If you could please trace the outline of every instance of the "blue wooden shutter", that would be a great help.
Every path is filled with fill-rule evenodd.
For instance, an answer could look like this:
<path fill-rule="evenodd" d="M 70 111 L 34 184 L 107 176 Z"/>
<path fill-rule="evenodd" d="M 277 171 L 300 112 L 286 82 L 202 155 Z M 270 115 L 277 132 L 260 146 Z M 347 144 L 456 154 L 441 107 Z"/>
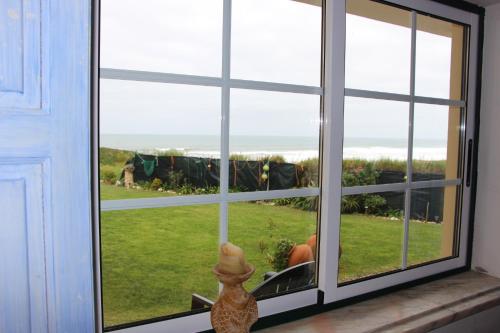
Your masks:
<path fill-rule="evenodd" d="M 73 333 L 94 331 L 92 256 L 92 239 L 90 215 L 90 44 L 90 0 L 0 0 L 0 333 L 50 332 Z"/>

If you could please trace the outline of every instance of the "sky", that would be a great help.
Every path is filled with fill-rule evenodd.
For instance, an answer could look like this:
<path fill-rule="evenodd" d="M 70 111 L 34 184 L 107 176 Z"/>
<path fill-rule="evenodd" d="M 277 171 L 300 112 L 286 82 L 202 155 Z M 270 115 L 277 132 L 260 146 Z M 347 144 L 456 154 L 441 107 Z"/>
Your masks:
<path fill-rule="evenodd" d="M 220 77 L 222 52 L 222 0 L 102 0 L 101 5 L 101 67 Z M 290 0 L 232 0 L 231 78 L 320 86 L 321 48 L 321 8 Z M 220 134 L 220 88 L 156 83 L 101 80 L 101 133 L 139 134 Z M 409 94 L 411 29 L 348 14 L 346 29 L 346 87 L 404 94 Z M 230 134 L 238 135 L 319 136 L 319 96 L 235 89 L 231 93 Z M 345 137 L 406 138 L 408 131 L 408 103 L 354 98 L 345 98 Z M 423 96 L 447 98 L 449 94 L 449 76 L 451 39 L 419 31 L 417 37 L 416 93 Z M 446 139 L 448 107 L 416 106 L 415 135 L 422 138 Z"/>

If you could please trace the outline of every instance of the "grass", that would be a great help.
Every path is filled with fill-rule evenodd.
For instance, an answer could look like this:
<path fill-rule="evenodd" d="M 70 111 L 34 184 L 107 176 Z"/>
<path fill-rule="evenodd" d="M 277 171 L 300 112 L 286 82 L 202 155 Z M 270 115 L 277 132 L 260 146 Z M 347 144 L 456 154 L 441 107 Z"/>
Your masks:
<path fill-rule="evenodd" d="M 163 192 L 153 191 L 142 189 L 134 189 L 132 188 L 128 189 L 124 187 L 105 184 L 101 182 L 100 187 L 101 200 L 112 200 L 123 199 L 146 198 L 158 197 L 171 196 L 175 196 L 176 194 L 169 192 Z"/>
<path fill-rule="evenodd" d="M 219 206 L 215 205 L 194 206 L 103 212 L 101 222 L 103 294 L 105 326 L 108 326 L 186 311 L 190 309 L 191 294 L 196 293 L 214 300 L 217 295 L 217 282 L 211 272 L 211 268 L 217 262 Z M 232 203 L 229 207 L 229 240 L 245 249 L 247 260 L 257 267 L 257 271 L 245 286 L 249 290 L 261 282 L 263 273 L 272 269 L 266 259 L 266 252 L 272 252 L 274 243 L 283 236 L 299 243 L 304 243 L 316 229 L 316 214 L 284 206 L 250 203 Z M 343 215 L 341 231 L 343 253 L 340 265 L 340 280 L 344 281 L 396 268 L 400 262 L 402 222 L 367 215 Z M 439 257 L 441 225 L 410 222 L 410 263 L 416 263 Z M 114 194 L 121 196 L 133 193 L 116 190 Z M 111 196 L 115 189 L 103 187 Z"/>

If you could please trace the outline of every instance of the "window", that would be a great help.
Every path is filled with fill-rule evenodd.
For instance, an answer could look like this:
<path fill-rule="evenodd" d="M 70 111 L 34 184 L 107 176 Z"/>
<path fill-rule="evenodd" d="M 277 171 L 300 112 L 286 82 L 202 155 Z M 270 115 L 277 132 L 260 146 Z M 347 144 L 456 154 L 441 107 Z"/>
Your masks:
<path fill-rule="evenodd" d="M 367 0 L 348 0 L 346 22 L 346 84 L 344 112 L 343 189 L 341 227 L 341 245 L 345 248 L 339 264 L 339 284 L 375 275 L 409 268 L 416 265 L 456 255 L 455 227 L 460 215 L 457 204 L 457 194 L 461 189 L 462 182 L 458 166 L 462 164 L 460 152 L 463 145 L 462 129 L 464 100 L 463 86 L 463 48 L 466 30 L 464 26 Z M 366 252 L 361 262 L 356 254 Z M 371 54 L 367 62 L 365 54 Z"/>
<path fill-rule="evenodd" d="M 211 271 L 218 259 L 218 245 L 229 240 L 244 249 L 248 261 L 256 266 L 256 272 L 245 286 L 257 296 L 261 317 L 315 304 L 335 302 L 466 265 L 470 188 L 470 146 L 473 137 L 477 35 L 477 16 L 433 1 L 311 0 L 146 0 L 100 0 L 99 147 L 99 218 L 101 315 L 103 331 L 201 331 L 210 329 L 207 301 L 216 299 L 220 288 Z M 305 244 L 305 268 L 286 283 L 269 287 L 269 277 L 298 266 L 287 259 L 289 252 Z"/>
<path fill-rule="evenodd" d="M 142 322 L 206 312 L 207 308 L 195 302 L 199 299 L 217 300 L 219 286 L 211 271 L 218 258 L 218 244 L 230 241 L 242 247 L 249 262 L 256 266 L 256 272 L 246 285 L 249 290 L 254 289 L 263 303 L 273 304 L 272 311 L 287 310 L 289 304 L 280 305 L 269 296 L 297 290 L 296 294 L 287 295 L 293 306 L 313 304 L 316 300 L 315 255 L 320 193 L 320 154 L 322 15 L 321 6 L 285 0 L 269 1 L 128 1 L 102 0 L 101 20 L 100 131 L 101 260 L 103 315 L 103 325 L 106 330 L 138 325 Z M 281 263 L 279 249 L 287 245 L 286 256 L 293 245 L 308 243 L 310 268 L 307 276 L 297 276 L 287 285 L 263 288 L 265 275 L 286 270 L 288 263 Z M 134 21 L 137 16 L 150 18 L 144 22 Z"/>

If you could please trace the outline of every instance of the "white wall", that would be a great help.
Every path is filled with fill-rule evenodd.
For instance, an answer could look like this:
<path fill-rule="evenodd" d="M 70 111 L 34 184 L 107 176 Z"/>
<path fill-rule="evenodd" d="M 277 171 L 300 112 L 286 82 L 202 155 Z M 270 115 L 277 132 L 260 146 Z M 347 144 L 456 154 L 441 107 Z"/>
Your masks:
<path fill-rule="evenodd" d="M 477 202 L 475 220 L 473 259 L 472 267 L 478 270 L 482 269 L 492 276 L 500 277 L 500 3 L 486 7 L 482 92 L 479 155 Z"/>

